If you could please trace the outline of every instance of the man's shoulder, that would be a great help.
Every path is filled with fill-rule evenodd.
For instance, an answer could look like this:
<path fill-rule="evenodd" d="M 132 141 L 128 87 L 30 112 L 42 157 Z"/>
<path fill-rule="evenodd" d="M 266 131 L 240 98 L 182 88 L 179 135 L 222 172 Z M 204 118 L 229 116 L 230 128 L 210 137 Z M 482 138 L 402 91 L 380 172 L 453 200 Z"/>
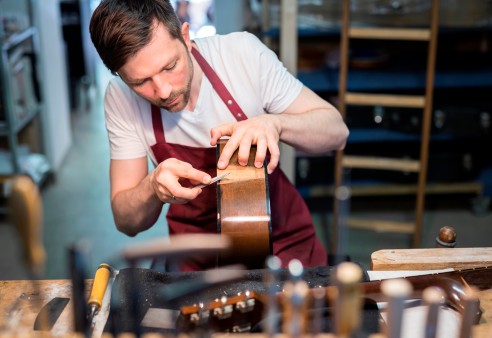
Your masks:
<path fill-rule="evenodd" d="M 253 34 L 247 31 L 242 31 L 238 32 L 232 32 L 227 34 L 221 35 L 216 35 L 225 39 L 230 39 L 237 40 L 235 39 L 252 40 L 258 40 L 258 38 Z"/>
<path fill-rule="evenodd" d="M 135 114 L 141 107 L 145 106 L 144 102 L 148 102 L 139 96 L 132 90 L 118 77 L 114 77 L 108 81 L 104 99 L 105 105 L 107 109 L 107 112 L 111 112 L 121 114 L 125 112 Z"/>
<path fill-rule="evenodd" d="M 116 77 L 112 77 L 108 82 L 107 88 L 116 88 L 125 90 L 130 88 L 123 82 L 119 76 L 114 76 Z"/>
<path fill-rule="evenodd" d="M 106 90 L 106 95 L 109 95 L 115 97 L 123 97 L 134 98 L 134 93 L 126 84 L 120 77 L 116 76 L 112 78 L 108 81 L 108 82 Z"/>
<path fill-rule="evenodd" d="M 252 45 L 261 45 L 261 42 L 258 37 L 251 33 L 246 31 L 240 32 L 233 32 L 226 34 L 219 34 L 205 38 L 199 39 L 199 45 L 204 44 L 211 46 L 223 47 L 230 48 L 246 48 Z"/>

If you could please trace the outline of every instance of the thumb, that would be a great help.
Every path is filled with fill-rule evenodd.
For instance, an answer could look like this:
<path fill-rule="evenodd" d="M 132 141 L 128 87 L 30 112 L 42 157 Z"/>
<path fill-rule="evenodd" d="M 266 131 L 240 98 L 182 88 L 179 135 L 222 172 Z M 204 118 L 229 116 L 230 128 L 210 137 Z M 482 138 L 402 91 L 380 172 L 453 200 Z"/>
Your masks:
<path fill-rule="evenodd" d="M 210 131 L 211 138 L 210 145 L 215 146 L 220 138 L 224 136 L 231 136 L 232 134 L 232 124 L 223 124 L 223 125 L 216 127 L 212 128 Z"/>

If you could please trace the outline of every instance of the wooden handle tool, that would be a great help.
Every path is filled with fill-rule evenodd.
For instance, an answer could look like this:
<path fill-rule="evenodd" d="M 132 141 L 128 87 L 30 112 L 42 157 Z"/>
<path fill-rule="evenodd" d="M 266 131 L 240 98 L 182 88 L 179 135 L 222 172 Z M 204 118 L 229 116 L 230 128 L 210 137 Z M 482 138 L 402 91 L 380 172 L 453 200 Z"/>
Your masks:
<path fill-rule="evenodd" d="M 112 274 L 112 268 L 108 264 L 104 263 L 97 268 L 93 282 L 91 293 L 88 301 L 89 309 L 89 324 L 93 321 L 94 317 L 102 307 L 102 303 L 110 278 Z"/>

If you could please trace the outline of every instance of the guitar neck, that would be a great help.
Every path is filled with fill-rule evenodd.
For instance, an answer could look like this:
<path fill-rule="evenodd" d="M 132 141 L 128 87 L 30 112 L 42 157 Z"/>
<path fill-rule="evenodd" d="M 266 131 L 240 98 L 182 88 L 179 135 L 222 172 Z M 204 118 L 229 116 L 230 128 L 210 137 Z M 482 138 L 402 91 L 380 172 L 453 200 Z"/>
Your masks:
<path fill-rule="evenodd" d="M 183 316 L 180 328 L 186 331 L 198 327 L 204 321 L 209 323 L 219 331 L 230 330 L 231 321 L 239 320 L 249 323 L 247 327 L 251 327 L 262 319 L 262 315 L 269 298 L 268 294 L 257 294 L 249 291 L 228 298 L 224 297 L 208 304 L 196 304 L 182 307 L 180 312 Z M 430 286 L 438 286 L 444 291 L 447 305 L 463 314 L 465 307 L 465 295 L 468 285 L 472 285 L 481 290 L 492 288 L 492 267 L 479 268 L 409 277 L 405 277 L 412 284 L 414 292 L 411 297 L 420 298 L 423 290 Z M 359 283 L 364 298 L 372 301 L 387 301 L 381 291 L 382 280 Z M 306 297 L 312 300 L 314 291 L 325 294 L 325 299 L 330 299 L 329 295 L 335 294 L 335 285 L 322 288 L 310 289 Z M 280 291 L 276 296 L 278 304 L 285 304 L 286 295 Z M 473 321 L 478 322 L 482 312 L 477 312 Z M 234 319 L 224 320 L 224 313 L 226 313 Z M 237 308 L 241 310 L 232 310 Z"/>

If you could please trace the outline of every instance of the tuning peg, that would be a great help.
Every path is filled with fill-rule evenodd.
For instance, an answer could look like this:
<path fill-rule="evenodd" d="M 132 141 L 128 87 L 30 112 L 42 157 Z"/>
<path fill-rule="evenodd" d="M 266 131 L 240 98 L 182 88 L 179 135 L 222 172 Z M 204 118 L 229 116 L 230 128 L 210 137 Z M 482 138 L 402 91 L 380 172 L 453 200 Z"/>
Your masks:
<path fill-rule="evenodd" d="M 273 337 L 277 333 L 278 329 L 279 319 L 279 312 L 277 299 L 276 294 L 278 287 L 277 285 L 281 268 L 281 260 L 276 256 L 269 256 L 266 260 L 265 264 L 266 266 L 266 270 L 264 278 L 267 289 L 268 297 L 268 301 L 265 314 L 265 318 L 266 318 L 264 331 L 269 337 Z"/>
<path fill-rule="evenodd" d="M 360 284 L 362 277 L 362 270 L 357 264 L 349 262 L 342 262 L 334 271 L 334 281 L 337 291 L 334 296 L 334 328 L 336 336 L 345 337 L 349 337 L 359 328 L 360 322 L 360 315 L 362 304 L 362 292 Z"/>
<path fill-rule="evenodd" d="M 438 318 L 439 312 L 439 306 L 443 303 L 445 295 L 444 291 L 438 287 L 431 286 L 423 290 L 422 298 L 427 306 L 428 310 L 426 324 L 424 330 L 424 338 L 435 338 L 437 333 Z"/>
<path fill-rule="evenodd" d="M 465 290 L 464 301 L 464 309 L 462 315 L 462 321 L 460 329 L 460 338 L 470 338 L 471 336 L 473 324 L 478 324 L 474 321 L 477 317 L 477 313 L 480 312 L 479 290 L 475 286 L 471 286 Z"/>
<path fill-rule="evenodd" d="M 288 265 L 288 270 L 290 275 L 290 279 L 295 282 L 301 279 L 304 271 L 304 269 L 303 265 L 301 261 L 297 259 L 291 259 Z"/>
<path fill-rule="evenodd" d="M 392 279 L 386 280 L 381 283 L 381 291 L 386 296 L 388 304 L 387 315 L 387 323 L 385 331 L 387 338 L 400 338 L 401 334 L 402 322 L 405 305 L 404 303 L 412 293 L 413 288 L 410 282 L 404 279 L 399 278 L 397 279 Z"/>

